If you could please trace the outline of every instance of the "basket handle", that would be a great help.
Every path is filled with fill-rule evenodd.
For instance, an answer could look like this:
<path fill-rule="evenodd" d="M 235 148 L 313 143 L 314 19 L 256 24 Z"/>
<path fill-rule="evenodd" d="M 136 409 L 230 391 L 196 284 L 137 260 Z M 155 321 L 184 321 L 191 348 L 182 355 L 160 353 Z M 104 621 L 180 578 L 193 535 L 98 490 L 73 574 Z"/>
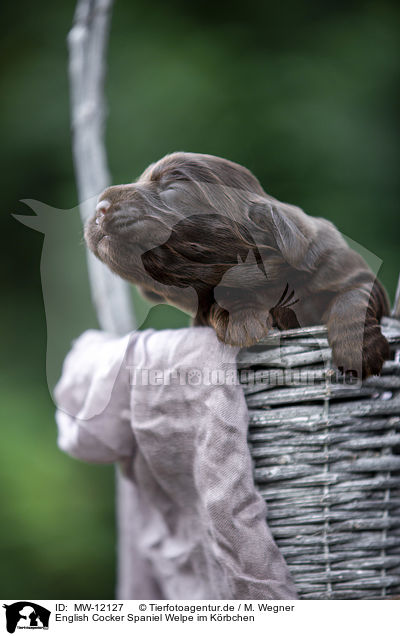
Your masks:
<path fill-rule="evenodd" d="M 392 317 L 400 319 L 400 273 L 399 276 L 394 303 L 392 313 Z"/>

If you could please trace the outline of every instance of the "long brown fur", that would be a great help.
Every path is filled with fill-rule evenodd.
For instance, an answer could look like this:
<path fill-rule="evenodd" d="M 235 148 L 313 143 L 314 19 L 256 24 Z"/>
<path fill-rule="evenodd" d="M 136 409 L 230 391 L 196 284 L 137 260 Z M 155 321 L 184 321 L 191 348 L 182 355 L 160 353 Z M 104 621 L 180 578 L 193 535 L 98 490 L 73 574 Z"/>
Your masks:
<path fill-rule="evenodd" d="M 345 372 L 351 371 L 364 377 L 380 373 L 383 361 L 389 357 L 389 346 L 380 329 L 380 318 L 389 311 L 386 292 L 360 255 L 350 249 L 336 228 L 328 220 L 308 216 L 300 208 L 280 202 L 265 193 L 258 181 L 246 168 L 224 159 L 208 155 L 179 152 L 167 156 L 148 167 L 135 183 L 110 187 L 100 197 L 97 212 L 86 226 L 85 235 L 89 248 L 118 275 L 140 286 L 144 294 L 154 301 L 161 300 L 171 303 L 193 314 L 195 325 L 212 325 L 221 341 L 238 346 L 250 346 L 267 334 L 272 325 L 284 329 L 326 323 L 335 364 Z"/>

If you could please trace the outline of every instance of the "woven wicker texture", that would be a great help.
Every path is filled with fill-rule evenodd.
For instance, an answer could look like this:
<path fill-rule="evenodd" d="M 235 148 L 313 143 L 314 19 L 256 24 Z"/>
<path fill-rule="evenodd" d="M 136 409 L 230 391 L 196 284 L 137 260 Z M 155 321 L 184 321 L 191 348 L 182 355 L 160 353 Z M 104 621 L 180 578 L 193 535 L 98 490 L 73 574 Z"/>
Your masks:
<path fill-rule="evenodd" d="M 254 462 L 255 480 L 268 505 L 268 522 L 293 575 L 300 597 L 304 599 L 363 599 L 388 597 L 400 594 L 400 321 L 386 318 L 382 322 L 382 328 L 391 345 L 394 359 L 386 362 L 381 376 L 369 378 L 360 386 L 347 384 L 333 371 L 325 327 L 313 327 L 273 333 L 255 348 L 239 352 L 238 364 L 250 415 L 249 442 Z"/>

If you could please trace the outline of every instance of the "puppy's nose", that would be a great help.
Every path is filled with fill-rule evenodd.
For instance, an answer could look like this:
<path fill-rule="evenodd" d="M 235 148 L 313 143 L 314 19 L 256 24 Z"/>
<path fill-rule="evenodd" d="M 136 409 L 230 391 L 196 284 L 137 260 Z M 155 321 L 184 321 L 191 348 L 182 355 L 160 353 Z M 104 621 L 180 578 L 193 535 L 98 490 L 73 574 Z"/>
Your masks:
<path fill-rule="evenodd" d="M 99 202 L 96 206 L 96 221 L 95 221 L 97 225 L 100 225 L 102 219 L 104 219 L 107 212 L 111 206 L 111 202 L 106 199 L 104 199 Z"/>
<path fill-rule="evenodd" d="M 111 206 L 111 202 L 106 199 L 102 200 L 96 205 L 96 212 L 101 214 L 105 214 Z"/>

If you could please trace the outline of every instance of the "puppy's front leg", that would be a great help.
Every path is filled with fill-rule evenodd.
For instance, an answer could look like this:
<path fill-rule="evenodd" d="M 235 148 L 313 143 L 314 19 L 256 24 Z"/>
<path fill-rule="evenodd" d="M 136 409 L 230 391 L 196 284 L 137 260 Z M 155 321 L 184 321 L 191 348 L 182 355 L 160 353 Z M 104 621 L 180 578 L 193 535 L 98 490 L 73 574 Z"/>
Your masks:
<path fill-rule="evenodd" d="M 386 296 L 379 282 L 365 283 L 336 295 L 326 313 L 324 320 L 327 324 L 329 342 L 332 348 L 333 356 L 333 361 L 338 368 L 345 373 L 352 372 L 363 378 L 380 373 L 384 361 L 389 358 L 389 346 L 386 338 L 382 335 L 379 322 L 382 315 L 387 314 L 387 303 Z"/>

